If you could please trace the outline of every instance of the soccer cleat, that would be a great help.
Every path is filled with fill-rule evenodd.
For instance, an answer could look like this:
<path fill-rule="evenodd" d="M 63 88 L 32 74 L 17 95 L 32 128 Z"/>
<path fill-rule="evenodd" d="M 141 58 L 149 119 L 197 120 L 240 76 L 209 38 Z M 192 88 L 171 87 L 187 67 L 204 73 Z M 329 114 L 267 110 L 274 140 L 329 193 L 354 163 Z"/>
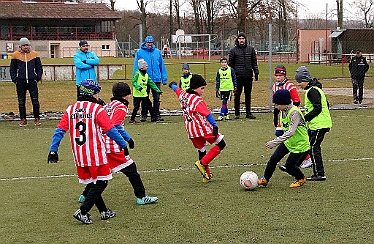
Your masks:
<path fill-rule="evenodd" d="M 354 104 L 358 104 L 360 102 L 358 100 L 354 100 Z"/>
<path fill-rule="evenodd" d="M 262 178 L 258 179 L 258 185 L 267 186 L 268 182 L 264 177 L 260 177 Z"/>
<path fill-rule="evenodd" d="M 79 203 L 83 203 L 85 200 L 85 196 L 84 195 L 80 195 L 79 199 L 78 200 Z"/>
<path fill-rule="evenodd" d="M 20 127 L 23 127 L 27 125 L 27 122 L 26 118 L 25 118 L 21 119 L 21 120 L 19 124 Z"/>
<path fill-rule="evenodd" d="M 231 120 L 230 116 L 228 115 L 227 114 L 224 118 L 226 119 L 224 120 Z"/>
<path fill-rule="evenodd" d="M 286 172 L 287 172 L 287 168 L 283 165 L 279 165 L 279 167 L 278 167 L 281 171 Z"/>
<path fill-rule="evenodd" d="M 107 210 L 100 213 L 101 217 L 101 220 L 106 220 L 110 218 L 112 218 L 116 216 L 116 212 L 113 211 L 108 208 Z"/>
<path fill-rule="evenodd" d="M 204 168 L 204 164 L 203 166 L 200 161 L 197 161 L 195 164 L 195 165 L 200 172 L 203 176 L 205 178 L 208 180 L 210 180 L 210 178 L 206 171 L 205 166 Z"/>
<path fill-rule="evenodd" d="M 158 198 L 157 197 L 153 197 L 149 195 L 147 195 L 141 198 L 136 198 L 136 203 L 139 205 L 143 205 L 150 204 L 154 203 L 158 201 Z"/>
<path fill-rule="evenodd" d="M 73 217 L 85 224 L 91 224 L 93 223 L 90 218 L 90 214 L 88 213 L 84 215 L 82 214 L 80 209 L 78 209 L 73 215 Z"/>
<path fill-rule="evenodd" d="M 146 122 L 147 118 L 148 117 L 142 116 L 141 115 L 140 122 Z"/>
<path fill-rule="evenodd" d="M 304 179 L 296 180 L 292 183 L 290 185 L 291 188 L 294 188 L 302 186 L 306 181 L 306 178 L 302 178 Z"/>
<path fill-rule="evenodd" d="M 307 168 L 312 167 L 313 163 L 311 159 L 312 158 L 308 158 L 308 159 L 303 161 L 303 164 L 299 167 L 303 168 Z"/>
<path fill-rule="evenodd" d="M 312 176 L 307 178 L 308 181 L 324 181 L 326 180 L 326 176 L 324 176 L 312 175 Z"/>
<path fill-rule="evenodd" d="M 132 124 L 138 124 L 140 123 L 135 120 L 132 120 L 130 119 L 129 123 Z"/>
<path fill-rule="evenodd" d="M 235 118 L 236 119 L 240 119 L 240 115 L 235 115 L 234 119 Z"/>
<path fill-rule="evenodd" d="M 218 116 L 217 121 L 222 121 L 223 119 L 223 117 L 222 116 Z"/>
<path fill-rule="evenodd" d="M 34 123 L 36 126 L 40 126 L 41 125 L 40 118 L 36 118 L 34 119 Z"/>
<path fill-rule="evenodd" d="M 248 115 L 247 113 L 246 118 L 252 119 L 256 119 L 256 117 L 251 113 L 249 114 Z"/>
<path fill-rule="evenodd" d="M 205 183 L 209 183 L 211 181 L 209 180 L 204 177 L 203 176 L 202 182 Z"/>
<path fill-rule="evenodd" d="M 159 115 L 156 119 L 156 121 L 161 121 L 161 122 L 165 120 L 161 117 Z"/>

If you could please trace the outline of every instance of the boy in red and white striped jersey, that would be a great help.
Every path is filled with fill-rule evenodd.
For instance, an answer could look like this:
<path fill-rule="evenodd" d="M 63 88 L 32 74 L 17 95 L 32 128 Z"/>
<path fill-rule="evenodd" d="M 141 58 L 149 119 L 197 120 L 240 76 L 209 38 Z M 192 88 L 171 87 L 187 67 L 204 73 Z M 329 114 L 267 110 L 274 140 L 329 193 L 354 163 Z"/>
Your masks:
<path fill-rule="evenodd" d="M 178 96 L 182 110 L 183 110 L 185 126 L 188 136 L 195 147 L 198 151 L 199 155 L 199 160 L 194 164 L 196 166 L 203 176 L 203 182 L 208 183 L 211 178 L 209 163 L 223 150 L 226 145 L 222 134 L 218 133 L 218 128 L 212 115 L 201 96 L 204 92 L 205 88 L 207 84 L 203 77 L 197 74 L 193 74 L 190 81 L 190 88 L 185 91 L 177 86 L 176 82 L 171 82 L 169 85 Z M 207 142 L 214 145 L 207 153 L 205 147 Z"/>
<path fill-rule="evenodd" d="M 107 159 L 105 143 L 102 131 L 108 136 L 113 139 L 119 144 L 121 149 L 127 149 L 127 144 L 110 120 L 103 106 L 97 103 L 98 95 L 101 89 L 97 82 L 93 80 L 85 80 L 80 83 L 80 95 L 77 102 L 69 106 L 63 115 L 56 128 L 53 136 L 48 159 L 48 163 L 57 163 L 58 159 L 58 148 L 62 139 L 67 131 L 69 130 L 73 154 L 78 176 L 79 182 L 88 185 L 88 193 L 86 198 L 79 209 L 72 215 L 78 220 L 85 224 L 92 224 L 89 212 L 94 205 L 96 205 L 100 213 L 102 221 L 114 217 L 116 213 L 107 208 L 102 197 L 102 194 L 112 176 Z"/>

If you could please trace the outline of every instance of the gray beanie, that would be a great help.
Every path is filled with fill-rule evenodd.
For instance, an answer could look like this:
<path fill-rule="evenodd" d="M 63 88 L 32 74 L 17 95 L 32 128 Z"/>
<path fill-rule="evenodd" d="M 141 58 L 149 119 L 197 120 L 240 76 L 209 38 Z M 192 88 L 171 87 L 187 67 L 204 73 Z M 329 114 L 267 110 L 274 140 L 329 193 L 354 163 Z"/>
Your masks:
<path fill-rule="evenodd" d="M 295 78 L 298 83 L 304 82 L 308 82 L 312 79 L 311 78 L 310 72 L 306 66 L 300 66 L 296 71 L 296 73 Z"/>
<path fill-rule="evenodd" d="M 142 68 L 148 67 L 148 66 L 147 62 L 143 59 L 139 59 L 138 62 L 138 68 L 140 69 L 144 69 Z"/>
<path fill-rule="evenodd" d="M 30 45 L 30 41 L 25 37 L 24 37 L 20 39 L 19 46 L 28 45 Z"/>

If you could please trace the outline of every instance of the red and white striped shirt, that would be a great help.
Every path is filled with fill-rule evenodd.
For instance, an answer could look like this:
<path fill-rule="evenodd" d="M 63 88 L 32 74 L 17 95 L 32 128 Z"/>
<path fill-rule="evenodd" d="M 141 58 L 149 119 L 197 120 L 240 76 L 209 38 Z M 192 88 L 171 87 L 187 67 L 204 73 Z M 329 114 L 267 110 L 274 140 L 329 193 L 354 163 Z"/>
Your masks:
<path fill-rule="evenodd" d="M 279 85 L 275 84 L 273 85 L 272 90 L 273 94 L 277 91 L 282 89 L 286 89 L 290 92 L 291 98 L 291 99 L 294 103 L 296 102 L 300 102 L 300 98 L 298 94 L 296 86 L 291 82 L 287 80 L 283 85 Z"/>
<path fill-rule="evenodd" d="M 124 125 L 124 120 L 127 114 L 128 110 L 127 106 L 125 105 L 121 102 L 117 100 L 114 100 L 109 103 L 105 105 L 105 109 L 110 119 L 114 125 Z M 108 136 L 104 135 L 106 145 L 106 149 L 108 153 L 116 153 L 121 152 L 121 149 L 119 145 L 112 139 Z"/>
<path fill-rule="evenodd" d="M 180 88 L 177 88 L 175 91 L 179 99 L 180 103 L 184 116 L 185 127 L 189 138 L 203 137 L 203 136 L 211 134 L 213 130 L 212 126 L 207 122 L 206 117 L 211 113 L 207 107 L 205 103 L 201 97 L 195 94 L 188 93 Z"/>
<path fill-rule="evenodd" d="M 87 101 L 79 101 L 68 107 L 57 126 L 59 128 L 65 131 L 69 130 L 74 160 L 77 167 L 81 167 L 98 166 L 107 164 L 105 145 L 102 131 L 108 131 L 114 127 L 102 105 Z"/>

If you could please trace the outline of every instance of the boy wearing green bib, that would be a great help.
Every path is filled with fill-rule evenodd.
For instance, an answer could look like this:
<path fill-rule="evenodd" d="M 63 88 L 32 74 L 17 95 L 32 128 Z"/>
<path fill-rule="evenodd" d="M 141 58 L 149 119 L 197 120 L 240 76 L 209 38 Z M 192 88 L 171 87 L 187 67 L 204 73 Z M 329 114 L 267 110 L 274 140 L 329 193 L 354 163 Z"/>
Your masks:
<path fill-rule="evenodd" d="M 306 179 L 299 167 L 309 152 L 310 147 L 308 134 L 305 120 L 299 108 L 292 104 L 291 96 L 289 91 L 285 89 L 282 89 L 275 92 L 273 96 L 273 102 L 275 103 L 275 107 L 281 112 L 281 116 L 280 121 L 284 134 L 266 143 L 265 147 L 269 149 L 276 147 L 276 149 L 270 158 L 265 169 L 264 176 L 258 180 L 258 184 L 266 187 L 276 168 L 277 163 L 286 155 L 289 154 L 285 164 L 285 169 L 288 174 L 294 176 L 295 181 L 289 185 L 292 188 L 301 187 L 306 181 Z"/>

